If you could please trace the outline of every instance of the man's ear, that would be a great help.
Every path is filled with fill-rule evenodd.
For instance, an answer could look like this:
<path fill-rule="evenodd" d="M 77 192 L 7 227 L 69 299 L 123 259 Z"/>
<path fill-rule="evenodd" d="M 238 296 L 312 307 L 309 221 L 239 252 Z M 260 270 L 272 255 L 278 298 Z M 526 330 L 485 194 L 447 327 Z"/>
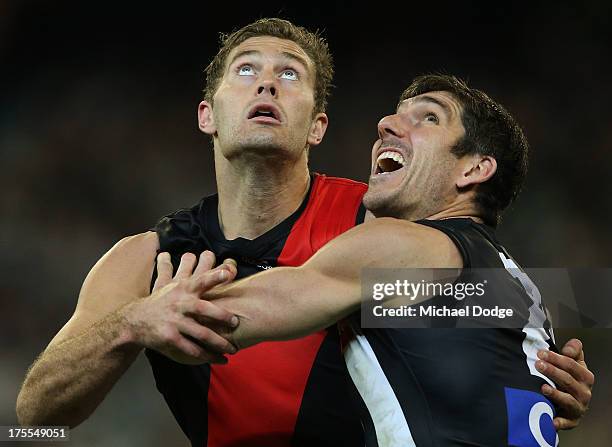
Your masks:
<path fill-rule="evenodd" d="M 324 113 L 318 113 L 314 118 L 310 128 L 307 141 L 310 146 L 315 146 L 319 144 L 322 140 L 325 134 L 328 124 L 328 116 Z"/>
<path fill-rule="evenodd" d="M 208 101 L 203 100 L 199 103 L 198 110 L 198 126 L 201 131 L 211 136 L 215 134 L 217 130 L 214 121 L 214 116 L 212 106 Z"/>
<path fill-rule="evenodd" d="M 456 185 L 459 189 L 469 186 L 485 182 L 491 178 L 495 173 L 497 169 L 497 161 L 492 157 L 487 155 L 473 154 L 475 155 L 466 157 L 466 162 L 463 166 L 461 173 L 461 175 L 457 181 Z"/>

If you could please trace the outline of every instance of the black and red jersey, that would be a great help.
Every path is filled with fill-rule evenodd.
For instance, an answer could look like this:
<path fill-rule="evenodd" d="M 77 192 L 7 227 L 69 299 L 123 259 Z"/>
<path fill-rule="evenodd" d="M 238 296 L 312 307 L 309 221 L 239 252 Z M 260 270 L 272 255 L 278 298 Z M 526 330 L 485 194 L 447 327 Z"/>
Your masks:
<path fill-rule="evenodd" d="M 337 331 L 334 327 L 297 340 L 262 343 L 230 356 L 228 364 L 192 366 L 177 363 L 155 351 L 147 350 L 146 354 L 152 366 L 157 386 L 193 446 L 315 446 L 364 445 L 363 432 L 357 410 L 353 408 L 347 386 L 348 375 L 340 348 Z M 349 180 L 313 174 L 309 191 L 299 209 L 278 225 L 254 240 L 241 239 L 225 240 L 218 221 L 218 195 L 213 195 L 205 198 L 192 208 L 182 210 L 161 219 L 155 228 L 160 240 L 160 251 L 170 252 L 175 270 L 184 252 L 198 254 L 207 249 L 213 251 L 219 261 L 230 257 L 238 261 L 238 279 L 275 266 L 299 266 L 330 240 L 363 221 L 365 210 L 361 204 L 367 185 Z"/>

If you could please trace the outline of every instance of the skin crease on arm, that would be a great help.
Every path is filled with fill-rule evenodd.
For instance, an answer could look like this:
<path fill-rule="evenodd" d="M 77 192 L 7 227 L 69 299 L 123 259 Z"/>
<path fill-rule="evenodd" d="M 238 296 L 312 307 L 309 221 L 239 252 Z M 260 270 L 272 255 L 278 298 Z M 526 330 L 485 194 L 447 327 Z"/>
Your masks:
<path fill-rule="evenodd" d="M 66 425 L 74 427 L 87 418 L 99 404 L 118 379 L 133 362 L 142 348 L 132 342 L 121 313 L 117 311 L 128 303 L 148 295 L 158 243 L 157 235 L 151 231 L 122 239 L 96 263 L 83 283 L 76 309 L 72 317 L 53 339 L 29 370 L 17 400 L 17 415 L 21 425 Z"/>
<path fill-rule="evenodd" d="M 240 324 L 230 337 L 235 346 L 242 348 L 267 340 L 280 340 L 297 338 L 329 326 L 358 309 L 361 298 L 361 273 L 363 268 L 416 268 L 421 267 L 462 268 L 463 261 L 453 242 L 443 233 L 425 226 L 390 218 L 381 218 L 358 226 L 343 234 L 326 245 L 301 267 L 279 267 L 206 293 L 205 297 L 240 317 Z M 345 262 L 348 258 L 354 262 Z"/>

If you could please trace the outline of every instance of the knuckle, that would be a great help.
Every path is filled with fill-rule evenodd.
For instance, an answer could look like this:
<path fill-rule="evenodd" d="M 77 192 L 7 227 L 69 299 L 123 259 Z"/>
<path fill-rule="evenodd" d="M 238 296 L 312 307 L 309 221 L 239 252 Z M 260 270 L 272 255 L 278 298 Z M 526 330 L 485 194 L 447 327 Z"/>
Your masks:
<path fill-rule="evenodd" d="M 219 308 L 218 308 L 213 304 L 208 301 L 202 300 L 200 305 L 202 310 L 202 313 L 206 316 L 210 318 L 216 318 L 219 313 Z"/>
<path fill-rule="evenodd" d="M 566 372 L 562 370 L 560 370 L 558 375 L 557 376 L 557 381 L 558 379 L 560 385 L 567 389 L 568 388 L 572 387 L 572 386 L 575 382 L 571 375 Z"/>
<path fill-rule="evenodd" d="M 590 386 L 591 387 L 594 385 L 595 381 L 595 376 L 589 369 L 586 379 L 586 384 Z"/>
<path fill-rule="evenodd" d="M 211 335 L 211 331 L 208 328 L 201 326 L 199 328 L 194 331 L 194 335 L 196 336 L 198 340 L 202 341 L 207 342 Z"/>
<path fill-rule="evenodd" d="M 172 300 L 168 302 L 168 310 L 172 313 L 174 314 L 179 313 L 179 305 L 178 300 Z"/>
<path fill-rule="evenodd" d="M 203 287 L 206 287 L 211 285 L 212 282 L 213 284 L 216 278 L 216 274 L 217 270 L 213 269 L 214 270 L 208 270 L 201 275 L 200 280 L 201 283 Z"/>
<path fill-rule="evenodd" d="M 168 325 L 162 328 L 160 332 L 160 337 L 161 341 L 167 344 L 174 344 L 176 343 L 178 339 L 178 335 L 174 328 Z"/>
<path fill-rule="evenodd" d="M 197 313 L 202 316 L 207 316 L 209 307 L 209 302 L 204 300 L 198 300 L 198 301 L 195 306 L 196 310 Z"/>
<path fill-rule="evenodd" d="M 592 393 L 590 389 L 588 389 L 584 391 L 584 398 L 583 400 L 585 407 L 587 407 L 589 402 L 590 402 L 592 397 Z M 586 412 L 586 408 L 585 409 Z"/>
<path fill-rule="evenodd" d="M 181 261 L 191 261 L 195 259 L 195 255 L 194 254 L 190 252 L 185 252 L 181 257 Z"/>
<path fill-rule="evenodd" d="M 575 338 L 569 341 L 575 345 L 575 347 L 577 350 L 578 351 L 582 351 L 583 349 L 583 345 L 580 339 Z"/>
<path fill-rule="evenodd" d="M 203 355 L 204 351 L 201 348 L 194 344 L 192 345 L 187 345 L 185 349 L 186 353 L 193 357 L 197 358 L 201 358 L 204 354 Z"/>

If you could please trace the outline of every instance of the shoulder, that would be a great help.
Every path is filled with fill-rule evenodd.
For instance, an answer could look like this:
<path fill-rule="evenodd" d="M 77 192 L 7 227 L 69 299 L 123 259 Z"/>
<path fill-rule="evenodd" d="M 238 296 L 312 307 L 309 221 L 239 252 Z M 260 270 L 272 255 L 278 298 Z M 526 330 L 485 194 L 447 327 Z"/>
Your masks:
<path fill-rule="evenodd" d="M 118 241 L 109 251 L 105 256 L 120 257 L 137 257 L 148 254 L 155 254 L 159 248 L 159 239 L 157 233 L 153 231 L 147 231 L 138 234 L 127 236 Z"/>
<path fill-rule="evenodd" d="M 192 207 L 180 209 L 163 217 L 150 229 L 158 235 L 160 250 L 172 252 L 174 251 L 183 252 L 194 250 L 194 246 L 206 224 L 207 215 L 211 212 L 217 213 L 217 194 L 202 199 Z"/>
<path fill-rule="evenodd" d="M 166 215 L 160 218 L 156 224 L 152 229 L 156 232 L 162 234 L 173 229 L 175 230 L 186 229 L 194 225 L 199 224 L 201 220 L 214 201 L 214 207 L 216 211 L 217 196 L 216 194 L 204 198 L 194 205 L 187 208 L 182 208 Z"/>
<path fill-rule="evenodd" d="M 105 280 L 110 279 L 115 280 L 119 278 L 128 282 L 136 275 L 142 274 L 144 269 L 147 272 L 152 270 L 159 246 L 159 239 L 156 233 L 151 231 L 125 237 L 116 243 L 93 267 L 85 281 L 84 287 L 93 282 L 97 284 L 100 279 Z M 150 272 L 146 276 L 150 277 Z"/>
<path fill-rule="evenodd" d="M 109 251 L 100 258 L 87 275 L 81 289 L 75 313 L 67 326 L 58 335 L 55 341 L 63 338 L 69 334 L 77 333 L 103 316 L 136 299 L 148 295 L 152 275 L 158 248 L 158 239 L 155 232 L 150 231 L 126 237 L 117 242 Z"/>

